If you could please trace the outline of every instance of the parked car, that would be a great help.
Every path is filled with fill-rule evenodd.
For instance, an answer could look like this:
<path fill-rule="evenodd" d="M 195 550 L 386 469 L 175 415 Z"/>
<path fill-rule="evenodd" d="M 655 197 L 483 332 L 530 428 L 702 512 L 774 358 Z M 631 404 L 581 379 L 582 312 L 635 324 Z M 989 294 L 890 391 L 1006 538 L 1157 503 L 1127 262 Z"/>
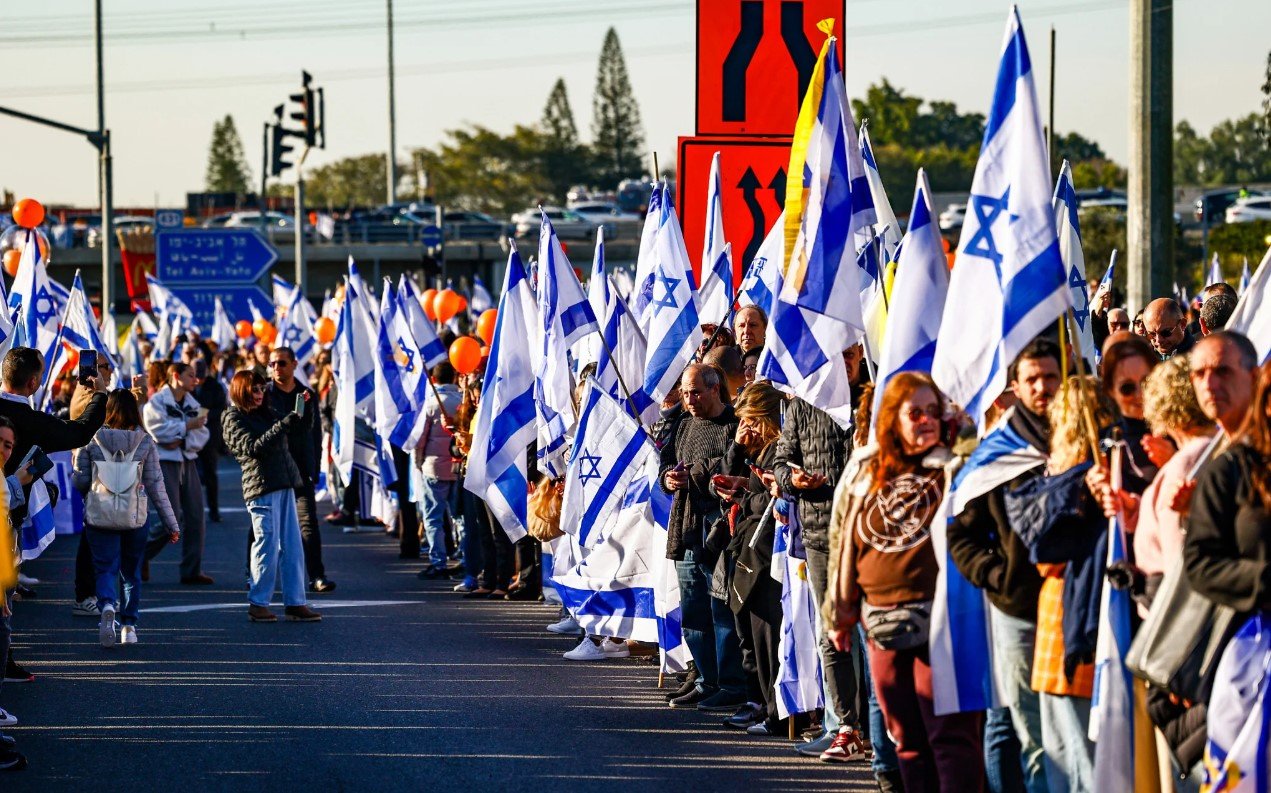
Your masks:
<path fill-rule="evenodd" d="M 943 231 L 948 231 L 960 228 L 963 224 L 967 207 L 966 203 L 954 203 L 948 205 L 944 211 L 942 211 L 938 217 L 938 222 L 939 228 Z"/>
<path fill-rule="evenodd" d="M 594 220 L 574 211 L 552 206 L 542 207 L 542 212 L 549 218 L 559 239 L 580 239 L 584 240 L 593 238 L 598 227 L 602 225 L 602 221 Z M 538 234 L 541 216 L 538 208 L 531 208 L 512 216 L 512 221 L 515 226 L 515 237 L 526 238 Z M 617 230 L 616 226 L 604 220 L 606 236 Z"/>
<path fill-rule="evenodd" d="M 112 227 L 115 232 L 142 231 L 154 232 L 154 218 L 146 216 L 120 216 L 112 218 Z M 101 229 L 100 224 L 89 227 L 86 231 L 85 240 L 86 247 L 97 248 L 101 243 Z"/>
<path fill-rule="evenodd" d="M 1224 221 L 1226 209 L 1238 201 L 1241 197 L 1241 189 L 1224 188 L 1206 192 L 1194 201 L 1194 216 L 1197 222 L 1213 225 Z M 1249 197 L 1263 195 L 1256 191 L 1248 191 Z"/>
<path fill-rule="evenodd" d="M 1256 196 L 1251 196 L 1244 198 L 1240 198 L 1231 206 L 1226 209 L 1225 218 L 1226 223 L 1234 223 L 1253 222 L 1259 220 L 1271 220 L 1271 196 L 1260 195 Z"/>
<path fill-rule="evenodd" d="M 234 217 L 236 213 L 224 213 L 212 216 L 203 221 L 202 227 L 207 228 L 217 228 L 224 227 L 229 220 Z"/>
<path fill-rule="evenodd" d="M 443 230 L 446 239 L 465 240 L 498 240 L 506 234 L 508 225 L 480 212 L 464 211 L 446 211 L 443 216 Z"/>
<path fill-rule="evenodd" d="M 1079 190 L 1075 191 L 1077 201 L 1079 205 L 1091 201 L 1107 199 L 1126 199 L 1127 195 L 1125 191 L 1118 190 L 1101 186 L 1097 188 Z"/>

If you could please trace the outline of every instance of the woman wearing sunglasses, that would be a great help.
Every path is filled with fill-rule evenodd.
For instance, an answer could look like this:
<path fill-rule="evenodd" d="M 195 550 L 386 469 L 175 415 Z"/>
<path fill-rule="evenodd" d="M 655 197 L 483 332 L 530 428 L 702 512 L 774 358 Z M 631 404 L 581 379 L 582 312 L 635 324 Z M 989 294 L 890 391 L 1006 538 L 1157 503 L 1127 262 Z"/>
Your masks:
<path fill-rule="evenodd" d="M 251 369 L 235 373 L 230 385 L 231 407 L 221 416 L 225 444 L 241 465 L 243 494 L 252 523 L 253 537 L 251 552 L 248 618 L 254 622 L 275 622 L 278 618 L 270 609 L 277 576 L 281 573 L 286 619 L 293 621 L 318 621 L 322 616 L 306 606 L 306 571 L 294 494 L 295 489 L 302 486 L 301 475 L 289 451 L 287 437 L 289 430 L 300 421 L 307 392 L 297 398 L 296 409 L 279 419 L 265 405 L 265 379 Z"/>
<path fill-rule="evenodd" d="M 1140 495 L 1156 475 L 1157 470 L 1175 453 L 1176 448 L 1167 437 L 1153 435 L 1145 416 L 1143 383 L 1161 359 L 1144 338 L 1125 332 L 1117 332 L 1108 337 L 1103 347 L 1101 390 L 1116 405 L 1118 417 L 1107 433 L 1113 439 L 1126 441 L 1132 463 L 1124 467 L 1124 490 Z"/>

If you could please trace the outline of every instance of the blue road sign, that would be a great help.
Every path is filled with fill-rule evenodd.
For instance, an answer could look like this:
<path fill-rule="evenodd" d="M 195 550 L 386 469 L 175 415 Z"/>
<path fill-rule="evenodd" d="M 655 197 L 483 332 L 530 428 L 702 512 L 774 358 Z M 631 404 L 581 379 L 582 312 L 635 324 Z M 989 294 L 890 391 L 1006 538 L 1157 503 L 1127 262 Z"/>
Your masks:
<path fill-rule="evenodd" d="M 174 285 L 170 286 L 173 293 L 187 304 L 193 313 L 195 322 L 199 325 L 205 336 L 209 334 L 214 323 L 215 298 L 220 297 L 232 324 L 243 318 L 251 322 L 252 317 L 248 304 L 249 298 L 261 312 L 267 315 L 271 314 L 273 309 L 272 297 L 261 288 L 253 284 L 208 285 Z"/>
<path fill-rule="evenodd" d="M 166 285 L 185 284 L 199 284 L 210 287 L 228 283 L 253 283 L 261 279 L 277 260 L 277 252 L 255 229 L 234 228 L 230 229 L 193 229 L 167 232 L 156 235 L 156 274 Z"/>
<path fill-rule="evenodd" d="M 430 247 L 436 247 L 441 245 L 443 241 L 443 234 L 441 229 L 435 225 L 429 225 L 420 230 L 420 239 L 423 245 Z"/>
<path fill-rule="evenodd" d="M 180 209 L 157 209 L 154 216 L 156 232 L 165 232 L 184 229 L 184 211 Z"/>

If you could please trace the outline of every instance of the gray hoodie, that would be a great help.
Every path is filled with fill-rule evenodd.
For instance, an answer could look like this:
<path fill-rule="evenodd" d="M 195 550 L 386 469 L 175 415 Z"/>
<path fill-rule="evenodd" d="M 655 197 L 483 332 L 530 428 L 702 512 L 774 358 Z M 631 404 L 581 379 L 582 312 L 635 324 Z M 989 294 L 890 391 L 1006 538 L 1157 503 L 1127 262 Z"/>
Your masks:
<path fill-rule="evenodd" d="M 180 531 L 166 491 L 156 446 L 144 429 L 124 430 L 102 427 L 90 443 L 75 452 L 72 485 L 83 494 L 88 492 L 93 480 L 93 461 L 113 460 L 117 452 L 126 452 L 137 443 L 137 438 L 141 435 L 141 441 L 131 459 L 143 461 L 142 484 L 146 494 L 170 534 Z"/>

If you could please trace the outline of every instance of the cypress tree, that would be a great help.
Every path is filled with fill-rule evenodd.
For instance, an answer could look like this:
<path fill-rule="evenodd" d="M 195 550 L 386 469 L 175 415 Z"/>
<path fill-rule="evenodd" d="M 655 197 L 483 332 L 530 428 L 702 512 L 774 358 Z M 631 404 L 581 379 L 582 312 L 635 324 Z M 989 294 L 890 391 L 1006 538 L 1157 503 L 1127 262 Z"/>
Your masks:
<path fill-rule="evenodd" d="M 596 163 L 596 175 L 604 187 L 613 188 L 622 179 L 641 175 L 644 140 L 638 105 L 634 97 L 620 43 L 616 31 L 611 27 L 606 34 L 599 60 L 596 87 L 593 99 L 593 151 Z"/>
<path fill-rule="evenodd" d="M 241 140 L 235 126 L 232 116 L 228 115 L 214 125 L 208 159 L 205 181 L 205 189 L 210 192 L 230 192 L 241 195 L 248 194 L 251 172 L 246 160 Z"/>

